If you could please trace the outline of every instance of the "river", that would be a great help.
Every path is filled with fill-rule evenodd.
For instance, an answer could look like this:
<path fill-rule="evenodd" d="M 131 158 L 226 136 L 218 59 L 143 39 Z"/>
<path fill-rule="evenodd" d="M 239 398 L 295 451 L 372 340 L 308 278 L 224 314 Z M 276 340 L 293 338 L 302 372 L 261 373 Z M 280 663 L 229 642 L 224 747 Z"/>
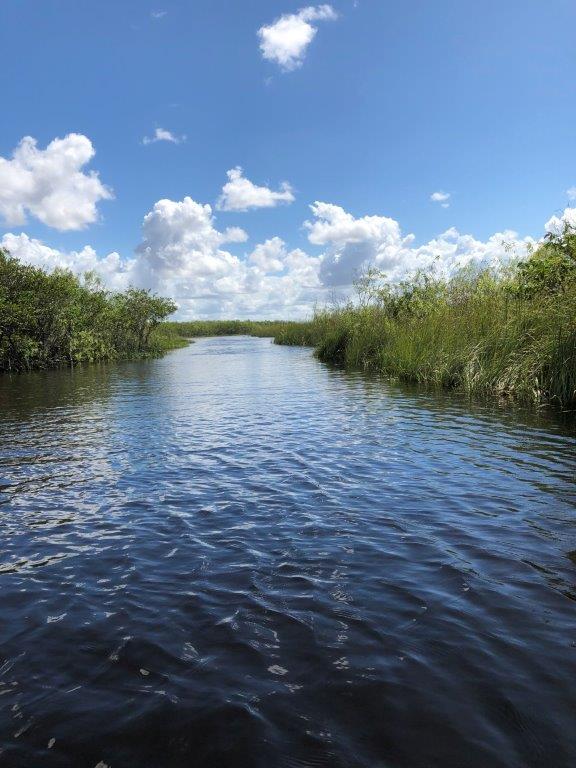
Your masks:
<path fill-rule="evenodd" d="M 472 404 L 457 395 L 425 393 L 323 366 L 307 349 L 278 347 L 265 338 L 205 338 L 160 360 L 0 377 L 0 766 L 10 768 L 470 768 L 573 768 L 576 762 L 576 442 L 573 431 L 553 417 L 494 404 Z"/>

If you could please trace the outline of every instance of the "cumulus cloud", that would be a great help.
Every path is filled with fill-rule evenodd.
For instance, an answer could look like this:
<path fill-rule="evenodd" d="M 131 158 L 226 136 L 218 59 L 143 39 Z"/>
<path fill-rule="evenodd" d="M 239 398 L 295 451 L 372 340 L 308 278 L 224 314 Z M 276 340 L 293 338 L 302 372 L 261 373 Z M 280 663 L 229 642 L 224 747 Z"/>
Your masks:
<path fill-rule="evenodd" d="M 159 142 L 167 142 L 177 144 L 183 143 L 186 139 L 186 135 L 177 135 L 166 129 L 160 128 L 156 128 L 153 137 L 144 137 L 142 141 L 143 145 L 147 145 Z"/>
<path fill-rule="evenodd" d="M 561 216 L 553 216 L 545 223 L 545 231 L 552 234 L 559 235 L 564 231 L 565 225 L 568 225 L 573 228 L 576 228 L 576 208 L 567 207 Z"/>
<path fill-rule="evenodd" d="M 285 242 L 280 237 L 274 237 L 260 244 L 259 243 L 249 256 L 249 262 L 264 272 L 274 272 L 281 271 L 284 267 L 287 254 Z"/>
<path fill-rule="evenodd" d="M 398 222 L 390 218 L 382 216 L 366 216 L 357 219 L 340 207 L 332 204 L 317 202 L 310 207 L 315 219 L 305 222 L 308 233 L 308 240 L 315 245 L 326 246 L 321 265 L 321 278 L 323 283 L 330 286 L 343 286 L 351 284 L 360 270 L 368 264 L 375 263 L 383 268 L 396 267 L 400 257 L 400 252 L 412 242 L 413 236 L 403 237 Z"/>
<path fill-rule="evenodd" d="M 7 250 L 11 255 L 23 262 L 51 271 L 57 268 L 69 270 L 78 275 L 82 275 L 93 270 L 98 273 L 111 290 L 122 290 L 128 287 L 132 280 L 132 276 L 135 259 L 122 260 L 118 253 L 113 252 L 104 257 L 99 257 L 92 247 L 86 246 L 80 251 L 63 252 L 50 247 L 24 233 L 18 235 L 7 232 L 0 241 L 0 247 Z"/>
<path fill-rule="evenodd" d="M 180 290 L 189 290 L 192 283 L 197 291 L 201 292 L 205 283 L 217 277 L 224 277 L 238 266 L 238 259 L 220 247 L 225 243 L 246 241 L 247 234 L 237 227 L 221 232 L 215 229 L 211 206 L 198 203 L 186 196 L 181 202 L 166 199 L 158 201 L 143 220 L 143 240 L 137 249 L 138 260 L 137 265 L 140 280 L 154 287 L 168 281 Z"/>
<path fill-rule="evenodd" d="M 366 267 L 374 266 L 384 271 L 391 280 L 397 280 L 419 269 L 435 268 L 439 273 L 448 275 L 455 270 L 473 264 L 493 267 L 510 259 L 512 252 L 522 257 L 526 252 L 528 244 L 535 242 L 529 238 L 520 241 L 514 231 L 497 233 L 484 242 L 451 228 L 436 238 L 421 246 L 414 246 L 415 237 L 411 234 L 404 236 L 397 221 L 384 216 L 367 216 L 356 218 L 339 206 L 316 201 L 311 207 L 314 219 L 305 223 L 311 244 L 326 246 L 320 262 L 320 279 L 324 286 L 341 287 L 349 286 Z"/>
<path fill-rule="evenodd" d="M 38 148 L 36 140 L 28 136 L 22 139 L 9 160 L 0 156 L 0 215 L 9 226 L 25 224 L 28 213 L 43 223 L 59 230 L 78 230 L 96 221 L 98 217 L 97 205 L 99 201 L 112 198 L 112 191 L 102 183 L 95 171 L 85 172 L 84 168 L 96 154 L 91 142 L 86 136 L 79 134 L 69 134 L 64 139 L 56 138 L 43 150 Z"/>
<path fill-rule="evenodd" d="M 294 70 L 302 66 L 307 50 L 317 33 L 317 28 L 313 22 L 337 19 L 337 14 L 331 5 L 324 5 L 304 7 L 294 14 L 285 14 L 269 25 L 262 26 L 258 31 L 258 35 L 260 42 L 260 48 L 263 58 L 278 64 L 283 71 L 289 71 Z"/>
<path fill-rule="evenodd" d="M 25 235 L 6 234 L 0 244 L 21 260 L 50 270 L 57 267 L 70 269 L 78 275 L 90 269 L 98 272 L 111 289 L 122 289 L 130 285 L 150 288 L 163 295 L 172 297 L 179 306 L 178 317 L 301 317 L 307 315 L 324 290 L 319 279 L 320 258 L 309 255 L 299 249 L 289 250 L 280 238 L 273 238 L 256 246 L 249 255 L 239 257 L 228 250 L 229 244 L 246 242 L 247 234 L 237 226 L 221 230 L 216 225 L 210 205 L 203 205 L 187 197 L 181 201 L 159 200 L 144 218 L 142 229 L 142 241 L 131 258 L 122 260 L 116 252 L 100 258 L 89 245 L 80 251 L 61 252 Z"/>
<path fill-rule="evenodd" d="M 569 200 L 576 200 L 576 186 L 573 186 L 566 190 L 566 193 Z"/>
<path fill-rule="evenodd" d="M 311 257 L 300 249 L 289 250 L 285 242 L 277 236 L 257 245 L 248 257 L 248 263 L 262 273 L 273 273 L 288 271 L 293 275 L 298 274 L 310 286 L 319 282 L 318 276 L 320 261 L 319 257 Z"/>
<path fill-rule="evenodd" d="M 224 185 L 216 206 L 218 210 L 244 212 L 251 209 L 275 207 L 283 203 L 291 204 L 295 199 L 291 186 L 286 182 L 281 183 L 279 191 L 275 191 L 265 186 L 258 186 L 243 176 L 243 170 L 240 166 L 227 171 L 228 182 Z"/>
<path fill-rule="evenodd" d="M 450 204 L 449 202 L 452 194 L 441 191 L 436 191 L 430 195 L 430 200 L 434 202 L 440 203 L 443 208 L 448 208 Z"/>
<path fill-rule="evenodd" d="M 311 304 L 320 286 L 318 275 L 319 258 L 309 257 L 299 250 L 289 251 L 278 237 L 257 246 L 246 259 L 234 255 L 224 246 L 232 242 L 237 243 L 246 239 L 246 234 L 237 228 L 220 231 L 216 226 L 211 207 L 186 198 L 179 202 L 164 200 L 158 202 L 144 218 L 142 243 L 138 246 L 134 275 L 137 282 L 174 298 L 180 306 L 180 316 L 301 316 Z"/>

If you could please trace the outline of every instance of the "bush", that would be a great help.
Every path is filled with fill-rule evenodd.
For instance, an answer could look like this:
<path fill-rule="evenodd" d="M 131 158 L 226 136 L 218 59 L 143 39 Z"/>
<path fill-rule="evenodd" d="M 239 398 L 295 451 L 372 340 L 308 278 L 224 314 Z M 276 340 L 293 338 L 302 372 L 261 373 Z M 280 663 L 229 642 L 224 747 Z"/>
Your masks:
<path fill-rule="evenodd" d="M 147 356 L 161 350 L 152 337 L 154 329 L 177 308 L 172 301 L 157 296 L 147 291 L 132 288 L 123 293 L 111 293 L 105 290 L 97 277 L 90 273 L 80 280 L 70 272 L 61 270 L 48 273 L 39 268 L 23 264 L 0 248 L 0 371 L 20 371 L 123 358 Z"/>

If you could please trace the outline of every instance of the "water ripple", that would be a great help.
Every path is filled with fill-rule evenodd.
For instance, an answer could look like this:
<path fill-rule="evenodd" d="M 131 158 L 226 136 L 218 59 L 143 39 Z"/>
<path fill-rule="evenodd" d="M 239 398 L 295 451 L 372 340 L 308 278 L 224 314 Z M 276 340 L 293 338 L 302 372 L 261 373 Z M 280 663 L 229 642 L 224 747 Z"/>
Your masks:
<path fill-rule="evenodd" d="M 305 350 L 276 347 L 265 339 L 206 339 L 158 361 L 0 378 L 0 766 L 62 768 L 205 767 L 512 768 L 568 768 L 576 764 L 574 713 L 576 563 L 576 441 L 571 430 L 548 416 L 470 403 L 456 396 L 430 394 L 323 367 Z"/>

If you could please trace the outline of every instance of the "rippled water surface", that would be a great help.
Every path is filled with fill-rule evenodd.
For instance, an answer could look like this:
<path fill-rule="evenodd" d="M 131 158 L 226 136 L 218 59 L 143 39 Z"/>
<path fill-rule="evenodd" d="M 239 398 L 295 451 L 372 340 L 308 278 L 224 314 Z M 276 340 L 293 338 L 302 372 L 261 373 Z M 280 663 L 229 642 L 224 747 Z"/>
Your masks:
<path fill-rule="evenodd" d="M 576 441 L 569 429 L 545 418 L 468 404 L 459 398 L 418 393 L 323 367 L 307 350 L 278 347 L 258 338 L 204 339 L 159 361 L 0 378 L 0 766 L 12 768 L 316 767 L 417 768 L 572 768 L 576 763 Z"/>

